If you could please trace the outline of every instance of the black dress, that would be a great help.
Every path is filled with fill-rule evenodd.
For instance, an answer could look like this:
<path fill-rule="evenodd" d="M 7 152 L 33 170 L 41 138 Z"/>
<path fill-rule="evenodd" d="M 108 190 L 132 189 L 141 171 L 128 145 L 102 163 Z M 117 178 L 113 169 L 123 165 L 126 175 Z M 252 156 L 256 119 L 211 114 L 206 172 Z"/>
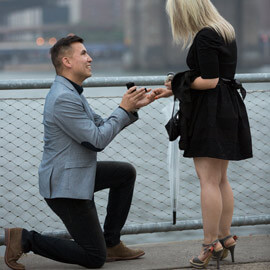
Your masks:
<path fill-rule="evenodd" d="M 237 51 L 236 42 L 226 44 L 221 36 L 215 31 L 209 28 L 205 28 L 197 33 L 191 46 L 187 58 L 187 64 L 191 70 L 196 70 L 201 77 L 205 79 L 220 78 L 219 82 L 216 88 L 207 90 L 195 90 L 191 89 L 192 107 L 191 127 L 189 131 L 189 135 L 188 146 L 184 152 L 184 157 L 209 157 L 227 160 L 240 160 L 252 157 L 252 147 L 250 129 L 248 118 L 245 106 L 242 98 L 231 82 L 234 78 L 237 60 Z"/>

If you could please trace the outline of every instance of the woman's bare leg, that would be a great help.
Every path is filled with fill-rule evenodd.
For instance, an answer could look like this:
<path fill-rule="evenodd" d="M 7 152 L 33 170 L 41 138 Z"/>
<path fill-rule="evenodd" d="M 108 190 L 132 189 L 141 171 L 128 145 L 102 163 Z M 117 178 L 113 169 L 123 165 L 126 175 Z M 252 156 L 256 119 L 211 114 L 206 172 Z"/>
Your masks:
<path fill-rule="evenodd" d="M 224 160 L 217 159 L 204 157 L 197 157 L 199 158 L 194 158 L 194 162 L 197 173 L 200 180 L 201 190 L 201 206 L 203 221 L 204 239 L 204 243 L 208 244 L 212 242 L 218 238 L 219 232 L 219 225 L 223 210 L 223 205 L 222 194 L 220 188 L 221 181 L 222 175 L 222 168 L 224 168 Z"/>
<path fill-rule="evenodd" d="M 229 182 L 227 178 L 227 171 L 228 165 L 228 161 L 222 165 L 222 176 L 220 184 L 220 188 L 222 199 L 222 203 L 223 205 L 221 217 L 219 225 L 219 235 L 218 235 L 220 239 L 230 235 L 230 231 L 233 213 L 234 205 L 234 201 L 233 192 Z"/>

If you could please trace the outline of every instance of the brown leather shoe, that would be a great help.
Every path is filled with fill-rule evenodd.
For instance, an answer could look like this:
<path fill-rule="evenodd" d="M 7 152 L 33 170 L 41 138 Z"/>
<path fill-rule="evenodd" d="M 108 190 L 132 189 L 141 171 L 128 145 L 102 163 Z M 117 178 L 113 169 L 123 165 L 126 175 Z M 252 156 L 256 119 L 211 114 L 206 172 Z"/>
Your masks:
<path fill-rule="evenodd" d="M 17 263 L 17 260 L 22 256 L 23 252 L 21 244 L 22 238 L 22 229 L 20 228 L 14 228 L 12 229 L 5 229 L 5 243 L 6 247 L 5 256 L 5 262 L 7 266 L 14 270 L 24 270 L 25 268 L 24 264 Z"/>
<path fill-rule="evenodd" d="M 125 246 L 123 242 L 121 240 L 120 243 L 117 245 L 113 247 L 109 248 L 107 248 L 107 257 L 106 261 L 109 262 L 121 260 L 130 260 L 138 258 L 144 255 L 146 253 L 142 250 L 136 249 L 131 249 Z"/>

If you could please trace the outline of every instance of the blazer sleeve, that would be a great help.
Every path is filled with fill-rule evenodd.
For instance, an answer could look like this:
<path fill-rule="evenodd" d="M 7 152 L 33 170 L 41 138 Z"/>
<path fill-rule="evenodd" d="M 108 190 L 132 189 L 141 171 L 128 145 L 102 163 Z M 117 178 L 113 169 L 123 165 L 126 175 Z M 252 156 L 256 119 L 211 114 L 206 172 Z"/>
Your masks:
<path fill-rule="evenodd" d="M 78 97 L 69 93 L 66 93 L 61 95 L 56 99 L 53 113 L 55 122 L 65 133 L 77 142 L 89 148 L 94 151 L 100 151 L 104 149 L 124 127 L 137 120 L 139 118 L 131 119 L 129 115 L 120 108 L 117 108 L 108 118 L 104 120 L 98 115 L 93 112 L 92 119 L 91 119 L 85 110 L 83 103 L 79 96 Z"/>

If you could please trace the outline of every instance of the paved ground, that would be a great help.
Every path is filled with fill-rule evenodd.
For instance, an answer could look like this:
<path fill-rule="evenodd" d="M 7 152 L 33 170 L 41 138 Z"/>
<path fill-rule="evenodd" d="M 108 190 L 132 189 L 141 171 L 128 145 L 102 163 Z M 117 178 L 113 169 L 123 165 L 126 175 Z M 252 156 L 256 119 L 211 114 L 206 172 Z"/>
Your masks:
<path fill-rule="evenodd" d="M 144 249 L 146 253 L 144 257 L 136 260 L 115 262 L 105 264 L 102 269 L 121 270 L 166 270 L 191 269 L 188 262 L 191 257 L 199 252 L 201 241 L 195 240 L 190 241 L 172 242 L 163 243 L 136 245 L 133 246 Z M 235 252 L 235 259 L 237 261 L 233 264 L 228 258 L 221 262 L 221 269 L 228 270 L 270 270 L 270 235 L 264 235 L 262 236 L 250 236 L 240 237 Z M 86 269 L 78 266 L 59 263 L 33 254 L 29 254 L 21 258 L 20 262 L 26 266 L 26 270 L 43 270 L 47 269 L 52 270 L 57 270 Z M 0 270 L 6 270 L 10 269 L 4 264 L 4 258 L 0 256 Z M 214 261 L 211 261 L 208 266 L 208 269 L 216 269 L 216 265 Z"/>

